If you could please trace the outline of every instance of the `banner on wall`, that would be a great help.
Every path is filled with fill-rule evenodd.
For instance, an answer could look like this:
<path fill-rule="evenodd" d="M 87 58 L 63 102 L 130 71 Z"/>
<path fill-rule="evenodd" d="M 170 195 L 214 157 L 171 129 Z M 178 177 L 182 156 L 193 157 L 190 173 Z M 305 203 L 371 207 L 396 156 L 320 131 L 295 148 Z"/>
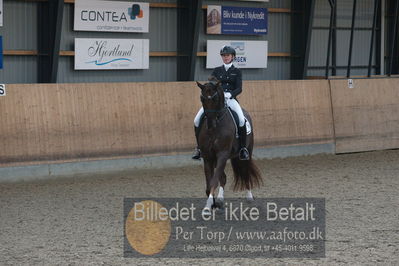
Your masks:
<path fill-rule="evenodd" d="M 149 69 L 149 39 L 104 39 L 82 38 L 75 38 L 75 70 L 96 70 L 119 69 Z"/>
<path fill-rule="evenodd" d="M 0 38 L 0 69 L 3 69 L 3 39 L 1 35 Z"/>
<path fill-rule="evenodd" d="M 232 40 L 207 40 L 207 49 L 206 68 L 213 68 L 224 64 L 219 54 L 221 49 L 224 45 L 228 45 L 233 47 L 236 51 L 236 57 L 234 63 L 234 65 L 240 68 L 267 68 L 268 41 L 254 41 Z"/>
<path fill-rule="evenodd" d="M 3 26 L 3 0 L 0 0 L 0 26 Z"/>
<path fill-rule="evenodd" d="M 115 32 L 149 32 L 149 3 L 137 2 L 98 1 L 97 0 L 75 0 L 74 11 L 74 31 L 92 31 Z"/>
<path fill-rule="evenodd" d="M 207 12 L 207 34 L 226 34 L 249 35 L 265 35 L 268 31 L 268 12 L 266 8 L 259 8 L 237 7 L 224 6 L 208 5 Z"/>

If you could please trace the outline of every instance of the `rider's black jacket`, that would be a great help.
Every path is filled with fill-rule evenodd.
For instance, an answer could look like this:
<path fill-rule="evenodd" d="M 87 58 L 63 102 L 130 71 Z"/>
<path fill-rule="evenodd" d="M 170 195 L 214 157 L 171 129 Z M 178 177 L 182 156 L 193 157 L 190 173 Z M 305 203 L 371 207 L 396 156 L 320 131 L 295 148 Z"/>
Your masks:
<path fill-rule="evenodd" d="M 218 67 L 216 67 L 213 71 L 211 75 L 215 77 L 219 80 L 221 81 L 222 88 L 223 88 L 225 92 L 229 92 L 232 94 L 232 98 L 234 98 L 242 92 L 242 75 L 240 69 L 237 68 L 233 65 L 226 71 L 223 64 L 222 66 Z"/>

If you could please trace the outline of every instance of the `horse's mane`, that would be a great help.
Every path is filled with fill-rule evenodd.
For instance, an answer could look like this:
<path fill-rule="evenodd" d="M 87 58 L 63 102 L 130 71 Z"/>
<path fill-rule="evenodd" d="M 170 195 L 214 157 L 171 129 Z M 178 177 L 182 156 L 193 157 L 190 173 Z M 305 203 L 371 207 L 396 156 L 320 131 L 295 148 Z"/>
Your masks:
<path fill-rule="evenodd" d="M 214 76 L 210 76 L 208 79 L 209 83 L 214 84 L 212 85 L 216 85 L 221 82 L 219 81 L 221 80 L 219 80 Z"/>

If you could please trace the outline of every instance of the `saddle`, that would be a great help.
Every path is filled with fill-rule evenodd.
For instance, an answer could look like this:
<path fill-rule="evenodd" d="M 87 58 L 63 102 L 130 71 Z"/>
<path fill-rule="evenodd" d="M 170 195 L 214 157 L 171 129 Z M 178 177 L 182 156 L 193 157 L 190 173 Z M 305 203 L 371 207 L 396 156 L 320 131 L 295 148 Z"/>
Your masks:
<path fill-rule="evenodd" d="M 239 119 L 237 114 L 234 110 L 229 107 L 228 106 L 229 113 L 232 117 L 235 124 L 235 134 L 236 138 L 239 138 L 238 131 L 239 123 Z M 245 123 L 246 127 L 247 135 L 251 134 L 252 130 L 251 125 L 248 120 L 244 115 L 246 121 Z M 205 114 L 204 113 L 201 117 L 200 122 L 200 128 L 202 124 L 205 116 Z"/>
<path fill-rule="evenodd" d="M 239 119 L 237 114 L 234 110 L 229 107 L 228 106 L 229 112 L 232 116 L 235 123 L 236 131 L 236 138 L 240 137 L 238 135 Z M 247 135 L 251 134 L 252 130 L 251 126 L 248 120 L 245 116 L 245 114 L 244 114 L 246 129 L 246 133 Z"/>

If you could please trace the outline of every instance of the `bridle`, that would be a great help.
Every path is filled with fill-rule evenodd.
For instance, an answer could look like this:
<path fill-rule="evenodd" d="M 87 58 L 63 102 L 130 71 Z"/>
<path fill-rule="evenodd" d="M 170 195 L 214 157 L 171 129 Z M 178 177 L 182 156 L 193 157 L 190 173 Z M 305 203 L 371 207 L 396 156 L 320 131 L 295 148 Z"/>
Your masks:
<path fill-rule="evenodd" d="M 216 113 L 216 120 L 214 120 L 213 127 L 216 127 L 216 124 L 222 120 L 225 116 L 227 109 L 226 103 L 223 96 L 221 96 L 223 100 L 223 104 L 221 105 L 219 109 L 206 109 L 204 106 L 204 112 L 206 117 L 208 118 L 208 114 L 212 113 Z M 200 97 L 202 102 L 206 100 L 214 100 L 218 95 L 218 90 L 216 90 L 214 94 L 209 96 L 206 96 L 201 93 Z M 212 85 L 213 85 L 215 86 L 216 85 L 212 83 Z M 208 122 L 210 122 L 209 119 Z"/>
<path fill-rule="evenodd" d="M 204 99 L 213 100 L 213 97 L 214 99 L 217 95 L 217 91 L 211 96 L 204 96 L 201 91 L 201 98 Z"/>

